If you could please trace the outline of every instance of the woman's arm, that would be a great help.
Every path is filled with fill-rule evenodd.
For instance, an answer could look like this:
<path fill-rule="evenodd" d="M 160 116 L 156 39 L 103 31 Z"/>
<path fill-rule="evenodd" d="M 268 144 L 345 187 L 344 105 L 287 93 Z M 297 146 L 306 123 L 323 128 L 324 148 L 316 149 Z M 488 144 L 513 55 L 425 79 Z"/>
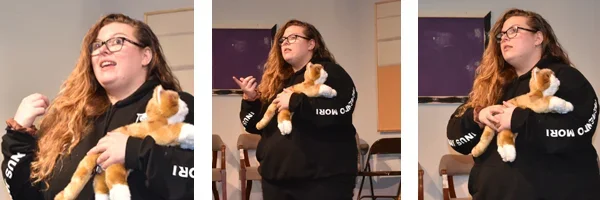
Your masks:
<path fill-rule="evenodd" d="M 572 152 L 584 148 L 589 148 L 593 136 L 597 126 L 598 119 L 598 106 L 597 97 L 592 86 L 578 70 L 572 67 L 563 67 L 554 72 L 561 83 L 559 90 L 555 96 L 559 97 L 573 104 L 574 110 L 565 114 L 560 114 L 552 113 L 542 114 L 536 113 L 529 109 L 514 108 L 511 118 L 511 130 L 516 133 L 520 133 L 518 137 L 522 137 L 541 145 L 535 145 L 541 148 L 545 153 L 559 153 Z"/>
<path fill-rule="evenodd" d="M 149 136 L 142 139 L 129 137 L 126 147 L 125 164 L 125 168 L 144 172 L 147 179 L 149 188 L 164 199 L 192 199 L 194 195 L 194 151 L 184 149 L 177 147 L 170 147 L 157 145 L 155 140 Z M 187 93 L 180 93 L 180 97 L 188 106 L 189 112 L 184 121 L 185 123 L 194 124 L 193 101 L 193 96 Z"/>
<path fill-rule="evenodd" d="M 348 73 L 340 66 L 334 63 L 323 63 L 324 69 L 328 74 L 325 84 L 336 90 L 337 96 L 332 98 L 320 97 L 309 97 L 302 93 L 293 93 L 290 98 L 289 105 L 289 110 L 294 113 L 293 118 L 299 118 L 304 120 L 313 122 L 314 125 L 320 128 L 324 128 L 340 124 L 352 124 L 352 115 L 356 105 L 358 94 L 352 79 Z"/>
<path fill-rule="evenodd" d="M 32 185 L 30 177 L 30 169 L 31 163 L 35 157 L 36 139 L 32 136 L 26 133 L 14 131 L 7 127 L 7 133 L 2 138 L 2 153 L 4 157 L 1 166 L 2 174 L 5 183 L 12 198 L 13 199 L 42 199 L 42 194 L 39 185 Z"/>
<path fill-rule="evenodd" d="M 479 141 L 481 137 L 483 130 L 474 120 L 474 115 L 475 116 L 473 108 L 466 109 L 463 115 L 459 117 L 456 116 L 460 108 L 460 106 L 451 116 L 447 126 L 447 136 L 449 144 L 454 150 L 460 153 L 465 155 L 470 154 L 473 148 Z"/>
<path fill-rule="evenodd" d="M 254 134 L 259 134 L 262 132 L 259 130 L 257 130 L 256 125 L 262 118 L 261 111 L 262 104 L 260 100 L 249 100 L 243 99 L 241 103 L 240 118 L 241 122 L 244 127 L 246 131 L 246 132 Z"/>

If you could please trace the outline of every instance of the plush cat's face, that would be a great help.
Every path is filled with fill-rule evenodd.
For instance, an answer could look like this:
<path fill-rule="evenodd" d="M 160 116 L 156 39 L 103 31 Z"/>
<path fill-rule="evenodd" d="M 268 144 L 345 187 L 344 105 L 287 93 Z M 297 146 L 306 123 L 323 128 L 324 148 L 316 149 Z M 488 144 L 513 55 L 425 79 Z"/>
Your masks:
<path fill-rule="evenodd" d="M 306 67 L 305 78 L 305 80 L 310 81 L 314 81 L 315 84 L 323 84 L 326 80 L 328 75 L 323 66 L 319 64 L 313 64 L 309 62 Z"/>
<path fill-rule="evenodd" d="M 549 69 L 540 69 L 536 67 L 532 70 L 532 76 L 530 80 L 530 89 L 533 91 L 538 91 L 542 92 L 543 95 L 546 96 L 554 95 L 558 89 L 560 85 L 560 82 L 556 77 L 553 71 Z"/>
<path fill-rule="evenodd" d="M 186 103 L 179 98 L 179 94 L 177 92 L 170 90 L 164 90 L 159 84 L 154 90 L 153 97 L 148 103 L 146 111 L 149 118 L 167 118 L 170 125 L 171 124 L 179 122 L 183 122 L 185 118 L 189 111 Z"/>

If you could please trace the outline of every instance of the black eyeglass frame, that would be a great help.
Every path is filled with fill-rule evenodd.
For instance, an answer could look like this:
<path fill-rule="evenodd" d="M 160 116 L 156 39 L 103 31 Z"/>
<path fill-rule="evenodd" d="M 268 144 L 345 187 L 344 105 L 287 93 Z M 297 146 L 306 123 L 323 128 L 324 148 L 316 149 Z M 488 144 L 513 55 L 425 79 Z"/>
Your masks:
<path fill-rule="evenodd" d="M 509 30 L 499 32 L 496 36 L 497 41 L 499 44 L 502 40 L 502 36 L 505 35 L 506 35 L 508 39 L 511 39 L 517 36 L 519 31 L 520 30 L 524 30 L 533 33 L 535 33 L 539 30 L 536 30 L 525 28 L 518 26 L 513 26 L 508 29 Z M 508 32 L 514 30 L 514 32 L 511 37 Z"/>
<path fill-rule="evenodd" d="M 142 48 L 146 47 L 146 45 L 141 44 L 124 37 L 112 37 L 114 38 L 110 38 L 105 41 L 98 41 L 91 44 L 90 45 L 89 49 L 92 56 L 97 55 L 101 52 L 97 52 L 95 55 L 94 52 L 95 50 L 99 49 L 103 46 L 106 45 L 108 51 L 109 51 L 112 53 L 118 52 L 122 49 L 124 45 L 124 41 L 126 41 L 139 47 Z M 119 40 L 123 40 L 123 42 L 121 44 L 117 45 L 119 48 L 115 50 L 116 49 L 111 49 L 111 47 L 107 44 Z M 96 48 L 93 46 L 99 42 L 99 46 L 97 46 Z"/>
<path fill-rule="evenodd" d="M 286 37 L 281 37 L 278 41 L 278 42 L 280 45 L 284 43 L 287 39 L 288 43 L 292 44 L 296 42 L 298 37 L 308 40 L 310 40 L 310 38 L 309 37 L 301 36 L 302 35 L 292 34 L 294 35 L 290 35 Z"/>

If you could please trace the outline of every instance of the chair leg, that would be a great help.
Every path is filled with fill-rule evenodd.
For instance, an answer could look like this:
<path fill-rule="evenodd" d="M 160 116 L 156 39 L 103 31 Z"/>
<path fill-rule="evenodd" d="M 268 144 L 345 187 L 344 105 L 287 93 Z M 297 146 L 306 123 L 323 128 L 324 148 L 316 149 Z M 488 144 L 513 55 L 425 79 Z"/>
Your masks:
<path fill-rule="evenodd" d="M 248 197 L 246 197 L 246 181 L 244 180 L 239 181 L 241 182 L 241 194 L 242 198 L 240 199 L 244 200 L 248 200 Z"/>
<path fill-rule="evenodd" d="M 397 200 L 400 200 L 401 186 L 401 182 L 397 183 L 399 184 L 397 194 Z M 422 197 L 417 197 L 420 198 Z"/>
<path fill-rule="evenodd" d="M 219 200 L 218 191 L 217 192 L 216 182 L 213 181 L 212 184 L 213 195 L 215 200 Z"/>
<path fill-rule="evenodd" d="M 374 186 L 372 178 L 372 176 L 369 176 L 370 184 L 371 195 L 373 200 L 377 199 L 376 198 L 374 194 Z"/>
<path fill-rule="evenodd" d="M 361 199 L 361 195 L 365 179 L 365 176 L 362 176 L 361 181 L 361 182 L 358 194 L 357 199 Z"/>
<path fill-rule="evenodd" d="M 245 200 L 249 200 L 250 198 L 252 187 L 252 182 L 253 181 L 249 180 L 247 182 L 246 194 L 245 194 L 247 199 Z"/>
<path fill-rule="evenodd" d="M 225 177 L 221 183 L 222 183 L 222 198 L 223 200 L 227 200 L 227 182 L 224 180 L 226 180 Z"/>

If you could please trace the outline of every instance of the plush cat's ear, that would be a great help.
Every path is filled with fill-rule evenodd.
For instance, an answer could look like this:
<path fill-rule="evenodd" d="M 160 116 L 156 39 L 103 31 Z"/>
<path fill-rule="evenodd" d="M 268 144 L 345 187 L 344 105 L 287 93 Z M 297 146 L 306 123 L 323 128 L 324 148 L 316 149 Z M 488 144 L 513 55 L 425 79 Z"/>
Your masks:
<path fill-rule="evenodd" d="M 163 89 L 161 85 L 158 85 L 155 89 L 154 93 L 156 100 L 157 98 L 157 103 L 160 104 L 161 102 L 161 94 L 164 89 Z"/>
<path fill-rule="evenodd" d="M 172 99 L 175 103 L 179 98 L 179 95 L 176 94 L 178 93 L 171 93 L 170 95 L 171 101 Z"/>
<path fill-rule="evenodd" d="M 538 71 L 539 73 L 539 68 L 535 67 L 534 67 L 532 71 L 532 76 L 534 80 L 536 79 L 537 75 Z"/>

